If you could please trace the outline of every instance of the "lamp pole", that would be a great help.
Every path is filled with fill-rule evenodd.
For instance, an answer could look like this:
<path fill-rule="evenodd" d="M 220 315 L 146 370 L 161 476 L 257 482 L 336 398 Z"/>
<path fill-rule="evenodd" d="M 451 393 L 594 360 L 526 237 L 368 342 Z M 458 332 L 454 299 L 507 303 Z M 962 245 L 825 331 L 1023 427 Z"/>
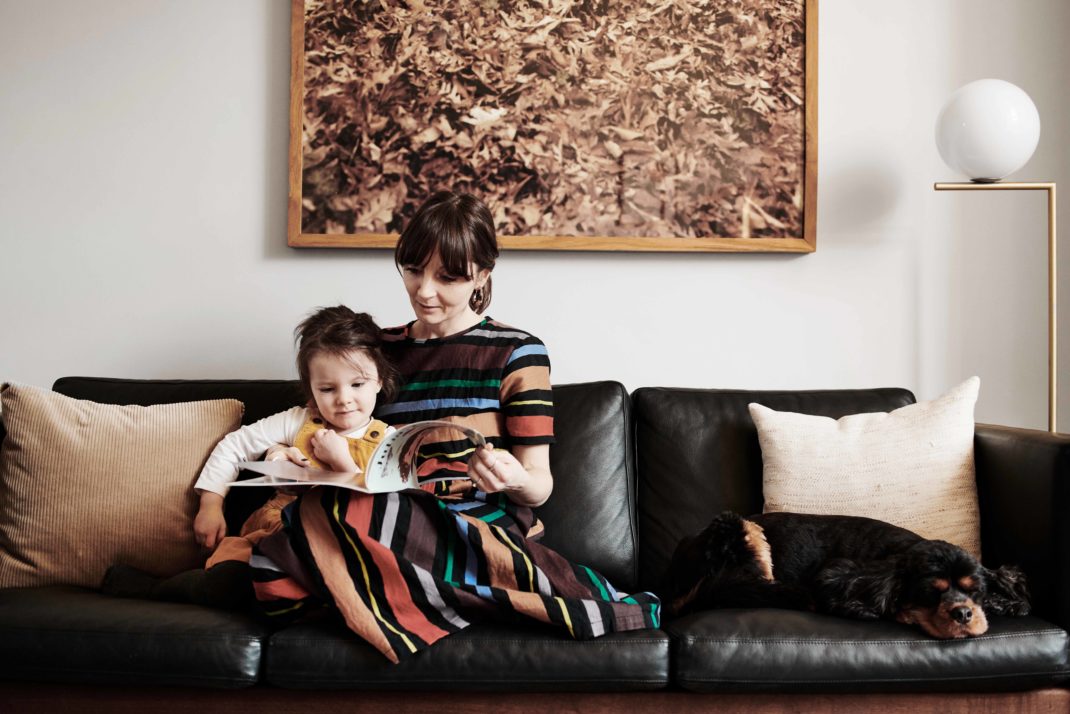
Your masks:
<path fill-rule="evenodd" d="M 1014 190 L 1042 190 L 1047 192 L 1048 206 L 1048 374 L 1049 389 L 1048 400 L 1049 407 L 1048 430 L 1053 433 L 1057 431 L 1057 324 L 1056 320 L 1057 296 L 1056 182 L 991 182 L 987 183 L 975 182 L 936 182 L 933 188 L 938 191 L 958 190 L 969 191 Z"/>

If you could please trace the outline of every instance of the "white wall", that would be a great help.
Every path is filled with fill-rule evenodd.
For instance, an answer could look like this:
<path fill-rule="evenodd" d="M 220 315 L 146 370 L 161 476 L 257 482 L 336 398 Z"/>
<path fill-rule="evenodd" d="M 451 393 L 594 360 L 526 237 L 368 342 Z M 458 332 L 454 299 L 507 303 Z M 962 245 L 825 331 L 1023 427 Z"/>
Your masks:
<path fill-rule="evenodd" d="M 1045 209 L 1040 194 L 936 194 L 931 183 L 955 178 L 941 163 L 931 140 L 934 117 L 951 90 L 972 79 L 993 75 L 1020 84 L 1036 101 L 1044 124 L 1038 154 L 1015 178 L 1060 181 L 1070 192 L 1070 121 L 1064 84 L 1070 53 L 1062 36 L 1070 24 L 1070 4 L 1062 0 L 914 0 L 895 2 L 821 0 L 818 252 L 804 256 L 505 253 L 496 270 L 494 316 L 533 331 L 549 343 L 556 382 L 616 378 L 631 388 L 647 385 L 760 388 L 908 387 L 928 399 L 973 373 L 983 377 L 978 420 L 1043 428 L 1046 423 Z M 41 385 L 71 374 L 140 377 L 292 377 L 291 327 L 313 306 L 342 302 L 370 311 L 385 325 L 411 317 L 388 251 L 293 250 L 285 246 L 289 4 L 288 0 L 38 0 L 32 3 L 0 1 L 0 378 Z M 1062 389 L 1063 429 L 1070 427 L 1070 385 Z M 1070 291 L 1070 263 L 1062 261 L 1064 299 Z"/>

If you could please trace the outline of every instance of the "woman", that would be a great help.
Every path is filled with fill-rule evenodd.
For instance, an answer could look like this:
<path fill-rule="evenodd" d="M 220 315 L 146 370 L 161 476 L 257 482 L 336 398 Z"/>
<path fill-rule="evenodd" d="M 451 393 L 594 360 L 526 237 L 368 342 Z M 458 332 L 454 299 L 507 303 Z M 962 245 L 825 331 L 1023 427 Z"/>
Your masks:
<path fill-rule="evenodd" d="M 487 437 L 488 447 L 476 450 L 463 440 L 423 445 L 418 473 L 425 491 L 370 495 L 342 489 L 320 488 L 308 492 L 288 510 L 288 529 L 260 545 L 254 580 L 258 598 L 268 614 L 299 614 L 312 600 L 333 601 L 351 628 L 395 662 L 474 622 L 513 621 L 527 617 L 566 628 L 576 639 L 659 625 L 659 602 L 651 594 L 620 595 L 600 574 L 570 561 L 533 540 L 543 529 L 530 508 L 545 503 L 553 488 L 548 449 L 553 441 L 553 409 L 548 352 L 539 338 L 481 315 L 491 300 L 491 275 L 498 253 L 492 217 L 484 204 L 471 196 L 441 191 L 423 205 L 401 235 L 394 254 L 416 318 L 404 326 L 383 330 L 384 347 L 402 376 L 398 399 L 377 409 L 376 416 L 395 426 L 426 419 L 444 419 L 476 428 Z M 467 478 L 435 481 L 445 471 L 467 473 Z"/>

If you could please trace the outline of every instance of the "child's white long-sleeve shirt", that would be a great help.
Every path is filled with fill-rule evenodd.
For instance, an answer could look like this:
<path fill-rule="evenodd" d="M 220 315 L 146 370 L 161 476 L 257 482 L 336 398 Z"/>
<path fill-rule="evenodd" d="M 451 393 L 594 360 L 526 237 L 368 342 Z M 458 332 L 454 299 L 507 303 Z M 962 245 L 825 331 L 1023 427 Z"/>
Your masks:
<path fill-rule="evenodd" d="M 194 486 L 196 492 L 210 491 L 226 497 L 232 483 L 236 480 L 239 472 L 237 465 L 240 461 L 254 460 L 275 444 L 293 445 L 298 433 L 309 416 L 309 410 L 304 407 L 294 407 L 288 410 L 265 418 L 232 432 L 219 442 L 209 457 Z M 362 438 L 368 426 L 366 425 L 340 435 L 349 438 Z"/>

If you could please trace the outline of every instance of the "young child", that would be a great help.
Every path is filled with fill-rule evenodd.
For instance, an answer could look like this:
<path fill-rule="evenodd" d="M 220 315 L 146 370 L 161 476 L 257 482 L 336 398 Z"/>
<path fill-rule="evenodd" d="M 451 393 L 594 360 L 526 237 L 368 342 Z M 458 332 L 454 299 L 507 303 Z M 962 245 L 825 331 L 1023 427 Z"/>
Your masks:
<path fill-rule="evenodd" d="M 201 499 L 193 527 L 196 542 L 214 551 L 204 568 L 161 579 L 120 564 L 109 569 L 101 589 L 113 595 L 175 601 L 223 607 L 238 607 L 251 593 L 248 566 L 254 544 L 282 528 L 282 510 L 297 496 L 279 491 L 247 519 L 237 537 L 227 537 L 223 503 L 231 484 L 238 478 L 238 462 L 254 459 L 276 444 L 289 444 L 289 450 L 272 452 L 274 457 L 329 470 L 352 472 L 365 469 L 374 449 L 392 428 L 371 416 L 379 395 L 392 400 L 398 384 L 397 372 L 382 354 L 380 329 L 370 316 L 341 306 L 320 309 L 300 324 L 295 332 L 298 341 L 297 368 L 309 407 L 295 407 L 246 426 L 226 436 L 211 453 L 194 486 Z"/>

